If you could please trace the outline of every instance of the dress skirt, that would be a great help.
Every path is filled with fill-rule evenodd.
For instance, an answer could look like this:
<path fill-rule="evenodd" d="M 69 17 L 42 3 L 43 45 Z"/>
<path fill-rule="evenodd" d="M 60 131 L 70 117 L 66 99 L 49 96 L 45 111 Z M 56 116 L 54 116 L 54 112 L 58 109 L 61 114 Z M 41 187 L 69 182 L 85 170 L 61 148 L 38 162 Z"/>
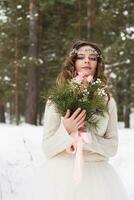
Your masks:
<path fill-rule="evenodd" d="M 49 160 L 37 170 L 34 177 L 31 182 L 30 187 L 27 188 L 28 190 L 24 192 L 25 198 L 23 195 L 23 200 L 128 200 L 128 196 L 125 189 L 123 184 L 120 178 L 112 166 L 106 161 L 85 161 L 84 166 L 83 172 L 83 176 L 80 184 L 76 184 L 73 177 L 74 163 L 74 157 L 71 155 L 64 155 L 60 154 L 54 157 Z"/>

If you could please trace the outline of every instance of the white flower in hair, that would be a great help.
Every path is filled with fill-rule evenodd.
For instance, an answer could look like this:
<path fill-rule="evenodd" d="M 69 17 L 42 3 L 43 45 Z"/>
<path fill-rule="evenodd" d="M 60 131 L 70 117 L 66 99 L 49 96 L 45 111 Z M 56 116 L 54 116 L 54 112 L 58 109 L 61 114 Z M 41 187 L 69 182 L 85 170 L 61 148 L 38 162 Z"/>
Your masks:
<path fill-rule="evenodd" d="M 71 56 L 78 53 L 78 50 L 75 48 L 73 48 L 69 55 Z"/>
<path fill-rule="evenodd" d="M 87 52 L 91 53 L 96 54 L 97 57 L 102 57 L 97 51 L 95 48 L 88 46 L 90 47 L 88 47 L 83 50 L 79 50 L 78 48 L 78 50 L 75 48 L 73 48 L 69 55 L 71 56 L 78 53 L 79 52 L 80 53 Z"/>

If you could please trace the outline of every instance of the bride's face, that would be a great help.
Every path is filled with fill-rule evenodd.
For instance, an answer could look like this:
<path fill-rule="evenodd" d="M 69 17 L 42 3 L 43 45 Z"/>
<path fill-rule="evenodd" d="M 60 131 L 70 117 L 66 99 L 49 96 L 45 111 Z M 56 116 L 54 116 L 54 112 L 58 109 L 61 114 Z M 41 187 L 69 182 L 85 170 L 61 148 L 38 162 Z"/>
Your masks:
<path fill-rule="evenodd" d="M 97 62 L 97 54 L 96 50 L 89 46 L 83 46 L 81 47 L 80 47 L 77 53 L 77 58 L 75 62 L 75 68 L 77 75 L 80 72 L 84 74 L 85 76 L 89 76 L 90 75 L 94 76 L 95 72 L 96 72 Z"/>

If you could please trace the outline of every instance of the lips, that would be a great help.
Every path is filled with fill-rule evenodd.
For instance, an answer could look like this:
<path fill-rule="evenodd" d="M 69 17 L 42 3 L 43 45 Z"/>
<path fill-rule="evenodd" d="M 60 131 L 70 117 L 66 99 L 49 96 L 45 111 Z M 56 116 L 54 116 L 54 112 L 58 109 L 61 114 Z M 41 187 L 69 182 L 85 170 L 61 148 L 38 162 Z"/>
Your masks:
<path fill-rule="evenodd" d="M 89 66 L 85 66 L 81 68 L 88 69 L 93 69 Z"/>

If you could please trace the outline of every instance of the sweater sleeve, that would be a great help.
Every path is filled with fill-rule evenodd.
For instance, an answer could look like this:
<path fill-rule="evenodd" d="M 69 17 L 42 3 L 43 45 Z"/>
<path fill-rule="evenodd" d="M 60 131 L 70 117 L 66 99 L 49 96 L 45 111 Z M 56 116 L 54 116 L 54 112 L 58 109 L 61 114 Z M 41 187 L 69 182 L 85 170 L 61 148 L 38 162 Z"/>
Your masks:
<path fill-rule="evenodd" d="M 112 99 L 110 105 L 109 117 L 107 126 L 106 131 L 104 135 L 105 136 L 100 136 L 93 133 L 91 133 L 92 137 L 92 143 L 90 144 L 86 144 L 85 149 L 85 150 L 94 152 L 100 154 L 105 157 L 111 157 L 115 155 L 117 151 L 118 147 L 118 136 L 117 119 L 117 109 L 116 104 L 113 98 Z"/>
<path fill-rule="evenodd" d="M 57 111 L 54 104 L 53 104 L 49 101 L 47 101 L 44 115 L 43 130 L 44 130 L 42 144 L 43 150 L 47 158 L 50 158 L 56 155 L 65 150 L 67 146 L 71 145 L 73 143 L 73 139 L 68 133 L 65 128 L 63 124 L 63 119 Z"/>

